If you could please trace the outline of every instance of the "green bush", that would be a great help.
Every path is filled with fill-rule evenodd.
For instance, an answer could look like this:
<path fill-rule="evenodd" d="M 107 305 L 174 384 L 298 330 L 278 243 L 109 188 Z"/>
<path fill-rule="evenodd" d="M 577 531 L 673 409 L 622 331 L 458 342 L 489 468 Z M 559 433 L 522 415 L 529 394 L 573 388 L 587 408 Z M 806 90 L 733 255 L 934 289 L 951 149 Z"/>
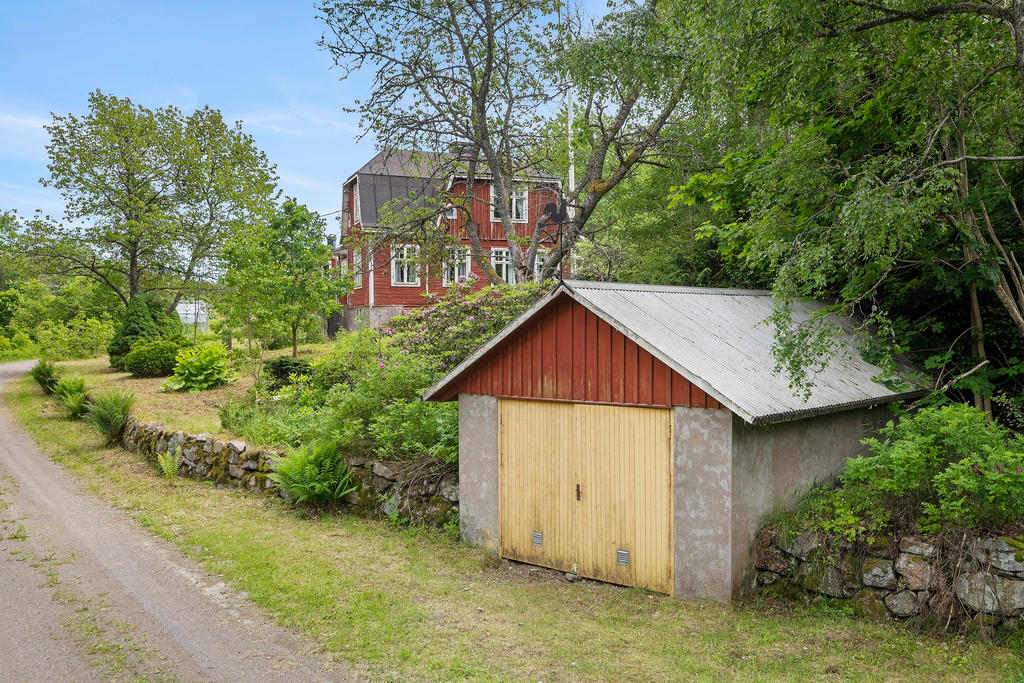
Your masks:
<path fill-rule="evenodd" d="M 98 319 L 80 315 L 67 322 L 44 320 L 33 329 L 33 334 L 40 347 L 44 349 L 49 357 L 60 359 L 74 359 L 91 358 L 101 355 L 113 337 L 115 325 L 108 318 Z"/>
<path fill-rule="evenodd" d="M 124 369 L 137 377 L 165 377 L 173 374 L 177 363 L 177 355 L 181 349 L 187 346 L 188 342 L 181 338 L 169 339 L 143 340 L 135 344 L 123 360 Z"/>
<path fill-rule="evenodd" d="M 65 408 L 70 419 L 74 420 L 81 419 L 87 410 L 89 400 L 86 392 L 85 381 L 81 378 L 65 378 L 60 380 L 54 389 L 54 394 Z"/>
<path fill-rule="evenodd" d="M 279 402 L 263 405 L 257 405 L 249 401 L 234 401 L 222 406 L 220 413 L 221 423 L 226 430 L 239 435 L 251 442 L 288 446 L 295 446 L 321 438 L 331 438 L 341 427 L 329 406 L 318 408 Z"/>
<path fill-rule="evenodd" d="M 181 337 L 184 329 L 176 312 L 169 314 L 165 312 L 166 304 L 160 298 L 150 295 L 137 295 L 129 302 L 121 323 L 107 347 L 112 368 L 123 369 L 124 358 L 140 340 Z"/>
<path fill-rule="evenodd" d="M 9 336 L 0 334 L 0 362 L 32 359 L 43 355 L 39 346 L 28 334 L 22 331 L 17 331 Z"/>
<path fill-rule="evenodd" d="M 167 380 L 163 386 L 176 391 L 202 391 L 223 386 L 233 379 L 233 374 L 229 366 L 226 348 L 219 342 L 201 344 L 183 349 L 177 354 L 174 375 Z"/>
<path fill-rule="evenodd" d="M 369 431 L 379 455 L 386 458 L 413 460 L 431 458 L 450 464 L 458 462 L 458 403 L 434 403 L 415 400 L 398 400 L 386 405 L 370 422 Z"/>
<path fill-rule="evenodd" d="M 84 416 L 86 421 L 93 425 L 106 439 L 107 443 L 111 445 L 119 443 L 122 436 L 135 401 L 135 394 L 131 392 L 118 390 L 109 390 L 96 395 L 88 406 Z"/>
<path fill-rule="evenodd" d="M 551 288 L 551 282 L 490 286 L 474 292 L 471 282 L 448 289 L 443 297 L 435 298 L 430 305 L 391 319 L 381 330 L 383 334 L 393 337 L 400 347 L 426 359 L 439 369 L 449 369 L 462 361 L 474 350 L 524 312 Z"/>
<path fill-rule="evenodd" d="M 275 472 L 269 477 L 296 502 L 322 507 L 340 503 L 344 496 L 355 489 L 349 467 L 344 461 L 336 445 L 329 440 L 318 440 L 291 451 L 284 457 L 275 461 Z"/>
<path fill-rule="evenodd" d="M 850 541 L 865 539 L 889 532 L 936 532 L 944 528 L 975 529 L 997 529 L 1024 519 L 1024 443 L 975 409 L 962 403 L 923 409 L 883 428 L 880 439 L 864 440 L 874 456 L 848 459 L 838 487 L 825 493 L 817 492 L 813 513 L 807 521 L 819 528 Z"/>
<path fill-rule="evenodd" d="M 46 394 L 52 394 L 60 379 L 60 371 L 58 367 L 54 362 L 44 359 L 37 362 L 30 372 L 30 374 L 37 382 Z"/>
<path fill-rule="evenodd" d="M 286 385 L 292 375 L 308 375 L 312 369 L 309 361 L 289 356 L 281 356 L 267 360 L 264 364 L 263 376 L 269 391 L 274 392 Z"/>

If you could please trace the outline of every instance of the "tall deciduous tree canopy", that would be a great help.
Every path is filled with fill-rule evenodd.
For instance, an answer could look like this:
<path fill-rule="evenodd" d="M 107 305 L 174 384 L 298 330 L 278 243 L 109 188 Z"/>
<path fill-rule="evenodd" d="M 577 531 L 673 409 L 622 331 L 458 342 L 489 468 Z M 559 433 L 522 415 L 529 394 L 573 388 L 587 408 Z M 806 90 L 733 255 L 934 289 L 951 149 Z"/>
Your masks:
<path fill-rule="evenodd" d="M 257 379 L 264 344 L 283 324 L 290 333 L 293 356 L 297 356 L 298 334 L 307 322 L 322 324 L 322 317 L 340 309 L 339 299 L 349 291 L 351 281 L 328 269 L 332 252 L 325 239 L 324 222 L 319 215 L 290 199 L 265 222 L 255 223 L 237 231 L 226 242 L 222 251 L 224 274 L 221 280 L 222 291 L 218 308 L 228 319 L 229 324 L 244 331 L 248 339 L 254 369 Z"/>
<path fill-rule="evenodd" d="M 500 212 L 512 264 L 520 281 L 551 276 L 586 230 L 588 221 L 602 199 L 637 168 L 657 158 L 666 123 L 682 102 L 687 74 L 686 58 L 653 0 L 643 5 L 627 3 L 584 32 L 578 22 L 556 15 L 565 8 L 556 0 L 329 0 L 317 5 L 330 33 L 319 41 L 345 76 L 367 66 L 376 73 L 368 95 L 355 104 L 364 128 L 386 150 L 408 148 L 443 152 L 460 150 L 428 171 L 440 181 L 454 173 L 493 184 L 493 202 L 506 207 L 517 181 L 537 170 L 549 170 L 559 158 L 566 170 L 567 130 L 554 124 L 566 89 L 571 83 L 579 100 L 577 180 L 573 187 L 565 187 L 565 200 L 542 214 L 527 239 L 518 238 L 511 215 Z M 493 282 L 501 281 L 481 249 L 480 227 L 473 220 L 471 203 L 480 199 L 443 195 L 437 201 L 401 202 L 417 210 L 394 212 L 389 239 L 426 242 L 439 238 L 433 222 L 449 203 L 461 212 L 475 260 Z M 539 268 L 534 268 L 540 240 L 558 234 L 560 239 Z"/>
<path fill-rule="evenodd" d="M 125 304 L 140 293 L 161 291 L 170 299 L 172 308 L 186 288 L 211 272 L 220 245 L 232 228 L 264 217 L 275 197 L 275 169 L 239 125 L 227 125 L 218 111 L 205 107 L 187 116 L 175 107 L 151 109 L 100 91 L 90 94 L 87 115 L 53 115 L 53 123 L 46 127 L 51 139 L 48 147 L 50 176 L 40 182 L 60 190 L 67 206 L 62 221 L 38 217 L 4 232 L 4 246 L 29 256 L 46 272 L 87 277 L 114 291 Z"/>

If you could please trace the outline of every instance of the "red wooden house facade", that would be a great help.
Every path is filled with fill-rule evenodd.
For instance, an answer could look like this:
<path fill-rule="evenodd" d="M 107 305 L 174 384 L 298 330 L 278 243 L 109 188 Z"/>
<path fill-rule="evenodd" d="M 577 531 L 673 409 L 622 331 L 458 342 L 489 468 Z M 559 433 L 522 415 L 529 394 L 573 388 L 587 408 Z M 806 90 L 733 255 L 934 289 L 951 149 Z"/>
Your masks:
<path fill-rule="evenodd" d="M 382 246 L 376 248 L 343 246 L 336 250 L 335 267 L 352 270 L 355 288 L 344 300 L 344 326 L 349 329 L 367 325 L 377 326 L 408 309 L 426 305 L 426 295 L 442 295 L 454 284 L 468 280 L 476 287 L 485 287 L 488 282 L 482 270 L 470 256 L 470 242 L 465 232 L 461 212 L 451 207 L 436 218 L 437 229 L 449 232 L 458 238 L 461 248 L 453 249 L 452 256 L 442 267 L 426 268 L 420 262 L 418 249 L 414 244 Z M 369 234 L 380 228 L 380 213 L 387 202 L 417 195 L 436 197 L 440 195 L 466 196 L 467 178 L 455 176 L 440 177 L 436 171 L 437 157 L 429 154 L 400 151 L 379 154 L 345 181 L 343 188 L 342 235 Z M 492 185 L 488 179 L 479 177 L 475 182 L 476 201 L 471 205 L 474 220 L 480 225 L 483 252 L 500 276 L 515 284 L 515 274 L 511 267 L 507 241 L 492 198 Z M 509 209 L 518 235 L 529 238 L 546 204 L 559 202 L 560 188 L 557 178 L 540 174 L 516 180 L 519 190 L 513 193 Z M 542 242 L 539 255 L 546 254 L 553 244 L 549 239 Z"/>

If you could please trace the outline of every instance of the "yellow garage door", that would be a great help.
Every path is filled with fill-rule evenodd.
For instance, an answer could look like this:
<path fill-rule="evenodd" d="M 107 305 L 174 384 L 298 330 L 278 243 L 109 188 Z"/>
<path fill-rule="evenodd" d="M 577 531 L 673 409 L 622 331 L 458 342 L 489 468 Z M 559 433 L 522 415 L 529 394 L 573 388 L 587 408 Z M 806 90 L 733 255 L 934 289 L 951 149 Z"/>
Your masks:
<path fill-rule="evenodd" d="M 672 524 L 671 410 L 502 399 L 500 403 L 499 538 L 501 556 L 625 585 L 638 585 L 671 594 L 673 585 Z"/>

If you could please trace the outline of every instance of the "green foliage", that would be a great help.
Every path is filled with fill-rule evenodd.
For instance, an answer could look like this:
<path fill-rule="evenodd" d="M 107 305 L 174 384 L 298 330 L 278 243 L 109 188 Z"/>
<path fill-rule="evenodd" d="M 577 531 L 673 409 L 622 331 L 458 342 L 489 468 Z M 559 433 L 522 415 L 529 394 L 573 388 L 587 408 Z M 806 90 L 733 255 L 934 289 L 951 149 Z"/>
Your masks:
<path fill-rule="evenodd" d="M 62 378 L 54 388 L 53 393 L 65 408 L 70 419 L 76 420 L 82 418 L 87 410 L 88 400 L 84 379 L 79 377 Z"/>
<path fill-rule="evenodd" d="M 135 401 L 135 394 L 129 391 L 109 390 L 95 395 L 87 408 L 84 419 L 92 425 L 105 437 L 107 444 L 112 445 L 119 443 L 122 436 Z"/>
<path fill-rule="evenodd" d="M 891 422 L 880 431 L 884 438 L 865 441 L 875 455 L 849 459 L 838 488 L 816 490 L 801 514 L 804 520 L 850 541 L 868 539 L 891 531 L 904 532 L 912 531 L 935 532 L 945 528 L 996 529 L 1018 522 L 1024 515 L 1024 444 L 976 409 L 960 404 L 926 407 L 896 423 Z"/>
<path fill-rule="evenodd" d="M 351 473 L 335 443 L 324 440 L 304 444 L 301 448 L 291 450 L 286 456 L 277 460 L 274 464 L 275 472 L 270 475 L 271 480 L 278 484 L 295 502 L 320 507 L 336 505 L 349 493 L 354 490 Z"/>
<path fill-rule="evenodd" d="M 165 388 L 177 391 L 202 391 L 223 386 L 235 378 L 228 364 L 226 347 L 219 342 L 208 342 L 180 349 L 176 357 L 176 366 L 173 375 L 163 384 Z"/>
<path fill-rule="evenodd" d="M 181 447 L 179 446 L 173 451 L 167 450 L 157 455 L 157 466 L 163 476 L 169 481 L 173 480 L 177 475 L 183 457 Z"/>
<path fill-rule="evenodd" d="M 181 337 L 183 329 L 176 312 L 165 313 L 166 303 L 156 297 L 147 295 L 140 295 L 133 298 L 128 305 L 121 323 L 107 348 L 110 358 L 111 368 L 124 369 L 124 359 L 137 342 L 167 338 Z"/>
<path fill-rule="evenodd" d="M 66 323 L 47 320 L 42 322 L 35 328 L 33 333 L 38 344 L 49 357 L 60 359 L 73 359 L 92 358 L 102 354 L 114 336 L 114 323 L 108 319 L 100 319 L 78 316 Z"/>
<path fill-rule="evenodd" d="M 60 370 L 54 362 L 44 359 L 37 362 L 30 372 L 31 375 L 41 387 L 45 393 L 49 394 L 53 393 L 60 380 Z"/>
<path fill-rule="evenodd" d="M 265 378 L 267 389 L 272 392 L 278 390 L 286 384 L 292 375 L 309 375 L 312 366 L 309 361 L 288 356 L 282 356 L 266 361 L 264 366 Z"/>
<path fill-rule="evenodd" d="M 395 342 L 406 351 L 419 355 L 441 370 L 456 366 L 476 348 L 502 329 L 526 310 L 551 288 L 552 284 L 542 282 L 511 286 L 507 285 L 493 286 L 474 291 L 470 282 L 449 289 L 443 297 L 433 299 L 429 305 L 392 319 L 382 328 L 382 332 L 393 337 Z"/>
<path fill-rule="evenodd" d="M 168 376 L 174 373 L 177 362 L 177 355 L 182 348 L 188 346 L 189 342 L 181 338 L 171 339 L 141 340 L 134 345 L 131 350 L 124 358 L 124 369 L 137 377 L 159 377 Z"/>
<path fill-rule="evenodd" d="M 370 422 L 368 430 L 376 446 L 377 452 L 381 457 L 408 460 L 431 458 L 447 464 L 458 462 L 458 404 L 453 402 L 440 403 L 400 399 L 387 404 Z"/>

